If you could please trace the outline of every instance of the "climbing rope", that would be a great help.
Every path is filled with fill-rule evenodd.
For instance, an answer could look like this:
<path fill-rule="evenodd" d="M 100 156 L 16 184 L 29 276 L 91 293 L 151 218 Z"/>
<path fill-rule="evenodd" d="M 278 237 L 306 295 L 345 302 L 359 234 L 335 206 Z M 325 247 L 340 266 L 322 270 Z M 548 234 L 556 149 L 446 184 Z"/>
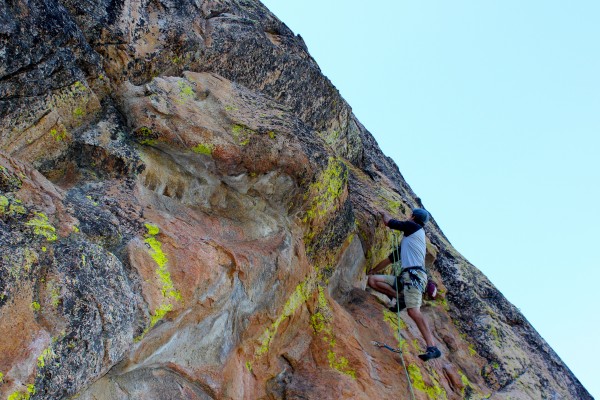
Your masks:
<path fill-rule="evenodd" d="M 373 341 L 372 344 L 380 348 L 384 348 L 395 353 L 400 354 L 401 361 L 405 372 L 412 400 L 415 400 L 412 384 L 404 359 L 403 353 L 401 348 L 396 349 L 384 343 Z M 397 250 L 399 246 L 399 240 L 397 235 L 394 231 L 392 238 L 392 242 L 393 266 L 393 272 L 394 276 L 398 276 L 399 272 L 401 272 L 401 267 L 399 264 L 399 256 Z M 396 280 L 396 293 L 398 338 L 400 338 L 401 330 L 400 323 L 400 319 L 399 296 L 398 283 Z M 397 271 L 398 267 L 400 267 L 400 271 Z"/>

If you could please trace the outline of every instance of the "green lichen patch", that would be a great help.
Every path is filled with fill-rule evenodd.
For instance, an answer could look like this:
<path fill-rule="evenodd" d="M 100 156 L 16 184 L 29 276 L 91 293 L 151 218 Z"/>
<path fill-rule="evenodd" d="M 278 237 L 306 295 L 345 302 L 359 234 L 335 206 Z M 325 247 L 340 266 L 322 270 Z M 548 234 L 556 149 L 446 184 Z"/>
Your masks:
<path fill-rule="evenodd" d="M 494 342 L 497 346 L 501 346 L 501 343 L 500 336 L 496 327 L 492 325 L 490 325 L 489 330 L 488 330 L 494 341 Z"/>
<path fill-rule="evenodd" d="M 23 206 L 15 204 L 11 204 L 9 211 L 9 214 L 13 216 L 18 215 L 23 215 L 27 212 L 25 208 Z"/>
<path fill-rule="evenodd" d="M 85 113 L 83 108 L 79 107 L 76 107 L 73 111 L 73 115 L 74 117 L 79 119 L 83 117 Z"/>
<path fill-rule="evenodd" d="M 164 318 L 165 315 L 173 309 L 173 305 L 170 303 L 163 303 L 156 311 L 155 309 L 154 315 L 151 316 L 151 320 L 150 327 L 151 328 L 159 321 Z"/>
<path fill-rule="evenodd" d="M 319 231 L 319 222 L 332 213 L 337 209 L 340 198 L 346 187 L 348 179 L 348 171 L 343 162 L 334 157 L 330 157 L 327 168 L 320 174 L 317 180 L 310 185 L 304 198 L 310 202 L 302 221 L 311 225 L 304 238 L 305 245 L 309 248 L 313 239 Z"/>
<path fill-rule="evenodd" d="M 41 305 L 37 302 L 35 301 L 31 303 L 31 306 L 32 310 L 36 312 L 40 310 L 41 309 Z"/>
<path fill-rule="evenodd" d="M 82 82 L 78 81 L 76 81 L 73 86 L 74 89 L 81 92 L 85 92 L 87 89 L 87 88 Z"/>
<path fill-rule="evenodd" d="M 8 198 L 2 195 L 0 195 L 0 215 L 4 214 L 9 205 L 9 202 Z"/>
<path fill-rule="evenodd" d="M 325 295 L 323 286 L 317 286 L 318 292 L 317 302 L 315 311 L 311 316 L 311 324 L 315 333 L 321 336 L 322 340 L 328 345 L 327 356 L 329 367 L 356 380 L 356 372 L 350 366 L 348 361 L 345 357 L 337 355 L 335 351 L 336 345 L 336 339 L 333 330 L 333 323 L 334 315 Z"/>
<path fill-rule="evenodd" d="M 45 367 L 48 362 L 53 359 L 57 357 L 51 347 L 47 347 L 41 354 L 37 359 L 37 364 L 38 368 L 41 368 Z"/>
<path fill-rule="evenodd" d="M 142 126 L 133 131 L 133 135 L 140 144 L 147 145 L 152 145 L 156 144 L 159 135 L 150 128 L 146 126 Z"/>
<path fill-rule="evenodd" d="M 160 230 L 157 226 L 147 223 L 146 222 L 145 226 L 147 230 L 147 234 L 151 236 L 156 236 L 158 233 L 159 235 Z"/>
<path fill-rule="evenodd" d="M 67 133 L 65 129 L 64 128 L 60 130 L 55 129 L 51 129 L 50 133 L 53 138 L 58 142 L 65 140 L 67 136 Z"/>
<path fill-rule="evenodd" d="M 56 241 L 58 237 L 57 238 L 56 230 L 49 222 L 48 217 L 44 214 L 40 212 L 35 212 L 35 217 L 28 221 L 25 225 L 33 228 L 36 235 L 39 235 L 44 237 L 50 242 Z"/>
<path fill-rule="evenodd" d="M 153 135 L 153 131 L 149 127 L 143 126 L 136 130 L 136 134 L 143 137 L 150 137 Z"/>
<path fill-rule="evenodd" d="M 168 260 L 167 256 L 162 249 L 162 243 L 156 237 L 160 232 L 159 227 L 149 223 L 145 224 L 147 231 L 145 242 L 149 247 L 149 253 L 158 266 L 155 272 L 157 279 L 161 285 L 161 292 L 163 299 L 160 305 L 152 314 L 150 318 L 150 325 L 136 341 L 140 341 L 150 329 L 158 322 L 165 317 L 167 313 L 173 310 L 173 304 L 170 300 L 182 301 L 182 297 L 179 291 L 175 288 L 168 269 Z"/>
<path fill-rule="evenodd" d="M 414 364 L 410 364 L 407 368 L 410 377 L 412 382 L 413 387 L 417 390 L 427 395 L 429 399 L 434 400 L 447 399 L 447 394 L 445 390 L 441 387 L 436 379 L 432 377 L 433 386 L 427 385 L 424 380 L 419 367 Z"/>
<path fill-rule="evenodd" d="M 175 289 L 170 274 L 167 267 L 168 259 L 166 255 L 162 250 L 162 245 L 155 237 L 159 232 L 158 227 L 150 224 L 146 224 L 148 232 L 145 242 L 149 245 L 151 250 L 149 252 L 151 256 L 157 264 L 158 266 L 157 270 L 155 271 L 158 278 L 162 285 L 161 291 L 163 296 L 168 299 L 171 298 L 181 301 L 181 293 Z"/>
<path fill-rule="evenodd" d="M 20 391 L 14 392 L 7 397 L 7 400 L 29 400 L 32 394 L 33 396 L 36 392 L 35 386 L 32 384 L 28 384 L 27 387 L 26 391 Z"/>
<path fill-rule="evenodd" d="M 286 319 L 293 315 L 298 308 L 307 301 L 315 285 L 309 277 L 308 279 L 298 285 L 295 290 L 286 302 L 281 313 L 278 317 L 263 333 L 259 338 L 260 344 L 255 350 L 255 355 L 260 357 L 268 352 L 270 345 L 274 338 L 281 323 Z"/>
<path fill-rule="evenodd" d="M 307 198 L 312 197 L 312 201 L 304 219 L 304 221 L 323 216 L 334 209 L 335 202 L 341 195 L 347 183 L 348 173 L 343 163 L 332 157 L 329 160 L 327 168 L 322 172 L 318 180 L 311 185 L 306 196 Z"/>
<path fill-rule="evenodd" d="M 317 274 L 311 275 L 297 286 L 293 294 L 289 297 L 284 306 L 281 313 L 277 318 L 263 333 L 258 339 L 260 344 L 255 349 L 255 357 L 260 357 L 267 353 L 273 341 L 282 322 L 293 315 L 299 308 L 314 296 L 315 288 L 317 292 L 315 308 L 311 315 L 310 321 L 315 335 L 319 335 L 328 346 L 327 353 L 327 359 L 331 368 L 356 380 L 356 372 L 350 367 L 348 359 L 340 355 L 336 354 L 336 340 L 333 331 L 333 311 L 329 305 L 325 292 L 325 287 L 321 283 L 317 284 L 318 279 L 318 269 Z M 251 365 L 248 361 L 247 366 L 248 370 L 251 371 Z"/>
<path fill-rule="evenodd" d="M 335 341 L 332 328 L 333 312 L 329 306 L 328 302 L 325 296 L 323 286 L 319 285 L 318 288 L 318 293 L 316 309 L 311 316 L 311 324 L 315 333 L 319 333 L 323 334 L 323 340 L 330 344 Z"/>
<path fill-rule="evenodd" d="M 60 304 L 61 295 L 59 286 L 58 285 L 55 281 L 51 280 L 52 281 L 49 281 L 47 285 L 47 289 L 49 290 L 50 298 L 50 304 L 55 308 L 57 308 Z"/>
<path fill-rule="evenodd" d="M 83 122 L 83 116 L 93 107 L 97 106 L 97 100 L 93 92 L 88 89 L 82 82 L 75 82 L 70 87 L 57 91 L 50 97 L 48 106 L 58 112 L 64 118 L 63 121 L 68 128 L 79 125 Z M 71 118 L 68 118 L 70 113 Z"/>
<path fill-rule="evenodd" d="M 413 339 L 412 344 L 413 347 L 417 353 L 422 353 L 424 351 L 419 342 L 417 338 Z"/>
<path fill-rule="evenodd" d="M 472 385 L 467 376 L 460 370 L 458 370 L 458 372 L 461 378 L 461 381 L 464 387 L 463 387 L 462 391 L 464 395 L 464 392 L 465 388 L 470 387 L 472 388 Z"/>
<path fill-rule="evenodd" d="M 326 331 L 328 328 L 327 322 L 324 316 L 319 312 L 315 312 L 315 313 L 311 315 L 311 326 L 312 326 L 315 333 L 320 333 Z"/>
<path fill-rule="evenodd" d="M 335 370 L 352 378 L 352 379 L 356 379 L 356 372 L 349 367 L 349 362 L 345 357 L 341 357 L 335 354 L 332 350 L 328 350 L 328 359 L 330 367 Z"/>
<path fill-rule="evenodd" d="M 449 311 L 450 309 L 449 304 L 446 297 L 445 298 L 445 293 L 444 293 L 440 291 L 435 301 L 434 301 L 437 305 L 441 306 L 444 310 Z"/>
<path fill-rule="evenodd" d="M 14 249 L 10 254 L 1 254 L 4 272 L 6 272 L 10 278 L 16 281 L 20 280 L 21 278 L 30 274 L 33 270 L 33 266 L 38 263 L 38 258 L 37 253 L 27 248 L 21 248 L 19 247 Z M 7 293 L 2 293 L 3 295 Z"/>
<path fill-rule="evenodd" d="M 251 138 L 256 132 L 244 125 L 238 124 L 234 124 L 231 129 L 231 132 L 235 140 L 238 145 L 244 146 L 249 144 Z"/>
<path fill-rule="evenodd" d="M 94 200 L 92 197 L 93 196 L 88 196 L 90 195 L 86 196 L 87 199 L 91 201 L 94 206 L 98 206 L 98 203 L 95 201 Z"/>
<path fill-rule="evenodd" d="M 317 132 L 320 137 L 329 145 L 331 146 L 337 142 L 340 136 L 340 132 L 336 130 L 330 130 L 332 131 Z"/>
<path fill-rule="evenodd" d="M 380 207 L 391 213 L 395 216 L 399 214 L 399 217 L 402 217 L 402 215 L 406 215 L 408 209 L 407 208 L 399 194 L 389 189 L 384 186 L 377 187 L 377 201 Z"/>
<path fill-rule="evenodd" d="M 12 192 L 16 191 L 20 189 L 22 185 L 22 181 L 16 176 L 12 173 L 6 168 L 0 165 L 0 190 L 4 192 Z"/>
<path fill-rule="evenodd" d="M 405 329 L 408 327 L 403 320 L 398 318 L 398 315 L 384 308 L 383 313 L 383 319 L 388 325 L 392 329 L 394 337 L 398 344 L 398 349 L 403 349 L 407 344 L 405 339 L 400 336 L 398 329 L 398 324 L 400 324 L 400 329 Z"/>
<path fill-rule="evenodd" d="M 392 312 L 384 308 L 383 313 L 383 319 L 387 324 L 388 322 L 389 326 L 394 328 L 397 330 L 398 323 L 400 323 L 400 328 L 402 329 L 406 329 L 407 327 L 406 323 L 401 319 L 398 319 L 397 313 Z"/>
<path fill-rule="evenodd" d="M 179 80 L 178 83 L 180 102 L 184 103 L 185 102 L 187 101 L 195 98 L 195 93 L 192 87 L 184 80 Z"/>
<path fill-rule="evenodd" d="M 0 195 L 0 216 L 18 217 L 23 215 L 27 213 L 27 211 L 22 205 L 21 201 L 14 198 L 13 194 L 8 194 L 8 196 Z"/>
<path fill-rule="evenodd" d="M 211 156 L 214 149 L 214 145 L 209 143 L 210 144 L 206 144 L 200 143 L 195 146 L 191 149 L 196 153 Z"/>
<path fill-rule="evenodd" d="M 149 245 L 151 249 L 150 253 L 155 262 L 158 264 L 159 268 L 164 268 L 164 267 L 168 261 L 166 254 L 162 250 L 162 244 L 154 236 L 150 236 L 145 239 L 145 242 Z"/>
<path fill-rule="evenodd" d="M 473 356 L 477 355 L 477 351 L 475 349 L 473 344 L 469 344 L 468 349 L 470 355 Z"/>

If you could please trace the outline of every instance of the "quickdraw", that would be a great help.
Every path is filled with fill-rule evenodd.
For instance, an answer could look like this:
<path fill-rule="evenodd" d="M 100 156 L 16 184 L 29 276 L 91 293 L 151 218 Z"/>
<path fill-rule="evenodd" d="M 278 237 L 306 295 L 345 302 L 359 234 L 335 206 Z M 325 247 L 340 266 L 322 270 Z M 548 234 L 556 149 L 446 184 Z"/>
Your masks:
<path fill-rule="evenodd" d="M 402 350 L 393 348 L 387 344 L 375 341 L 371 341 L 374 346 L 382 348 L 382 347 L 387 349 L 395 353 L 402 354 Z"/>

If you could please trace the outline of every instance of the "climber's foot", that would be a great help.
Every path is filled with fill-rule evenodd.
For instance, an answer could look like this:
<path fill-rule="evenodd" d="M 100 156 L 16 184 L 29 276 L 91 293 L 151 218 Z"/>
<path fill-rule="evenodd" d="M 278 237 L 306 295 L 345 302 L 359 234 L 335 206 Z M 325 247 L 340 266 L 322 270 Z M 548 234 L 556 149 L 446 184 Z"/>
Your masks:
<path fill-rule="evenodd" d="M 441 356 L 441 352 L 437 347 L 433 346 L 429 346 L 424 354 L 420 354 L 418 357 L 424 361 L 428 361 L 428 360 L 437 358 Z"/>

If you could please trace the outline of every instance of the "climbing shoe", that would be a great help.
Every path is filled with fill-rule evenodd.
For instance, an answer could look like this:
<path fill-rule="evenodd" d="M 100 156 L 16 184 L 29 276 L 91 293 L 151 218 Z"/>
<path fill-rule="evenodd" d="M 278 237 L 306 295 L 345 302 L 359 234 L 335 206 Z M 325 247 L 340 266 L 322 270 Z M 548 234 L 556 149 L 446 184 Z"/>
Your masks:
<path fill-rule="evenodd" d="M 441 352 L 437 347 L 433 346 L 429 346 L 424 354 L 420 354 L 418 357 L 424 361 L 427 361 L 431 359 L 437 358 L 441 356 Z"/>

